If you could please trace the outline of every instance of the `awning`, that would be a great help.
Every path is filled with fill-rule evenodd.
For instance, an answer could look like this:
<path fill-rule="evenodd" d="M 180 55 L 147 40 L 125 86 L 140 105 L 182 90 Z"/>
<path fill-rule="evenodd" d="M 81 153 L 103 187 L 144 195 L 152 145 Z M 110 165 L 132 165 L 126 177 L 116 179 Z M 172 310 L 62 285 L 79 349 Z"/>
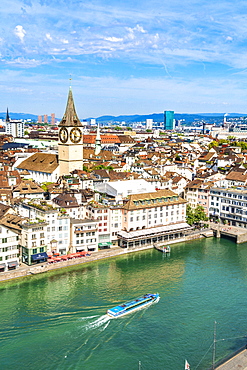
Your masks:
<path fill-rule="evenodd" d="M 76 247 L 76 251 L 78 252 L 83 251 L 86 249 L 83 247 Z"/>
<path fill-rule="evenodd" d="M 5 269 L 6 265 L 3 263 L 4 264 L 0 264 L 0 269 Z"/>
<path fill-rule="evenodd" d="M 39 253 L 37 254 L 31 255 L 31 259 L 32 261 L 36 261 L 48 259 L 48 256 L 46 252 L 41 252 L 43 253 Z"/>
<path fill-rule="evenodd" d="M 18 262 L 16 261 L 10 261 L 12 262 L 8 262 L 8 267 L 10 268 L 18 266 Z"/>
<path fill-rule="evenodd" d="M 128 232 L 123 230 L 119 232 L 118 233 L 118 237 L 120 237 L 124 239 L 140 238 L 158 236 L 158 234 L 166 233 L 171 232 L 179 232 L 191 229 L 190 225 L 184 222 L 184 223 L 173 224 L 160 226 L 161 227 L 154 227 L 146 229 L 137 230 Z"/>
<path fill-rule="evenodd" d="M 98 243 L 99 248 L 100 247 L 105 247 L 110 246 L 113 244 L 110 242 L 106 242 L 102 243 Z"/>

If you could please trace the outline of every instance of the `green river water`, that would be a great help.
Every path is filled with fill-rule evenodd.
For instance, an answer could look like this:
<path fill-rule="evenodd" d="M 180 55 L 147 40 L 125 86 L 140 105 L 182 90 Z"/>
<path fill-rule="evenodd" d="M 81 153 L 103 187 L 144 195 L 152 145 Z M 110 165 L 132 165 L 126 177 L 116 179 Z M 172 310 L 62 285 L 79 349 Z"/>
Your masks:
<path fill-rule="evenodd" d="M 220 359 L 246 343 L 244 336 L 247 332 L 247 303 L 247 244 L 238 245 L 228 240 L 212 238 L 173 245 L 169 257 L 155 250 L 142 251 L 111 259 L 39 275 L 0 284 L 0 341 L 0 357 L 1 369 L 59 369 L 148 370 L 177 370 L 184 369 L 184 362 L 186 358 L 193 369 L 208 369 L 212 364 L 212 348 L 215 320 L 217 329 L 216 360 Z M 108 308 L 146 293 L 160 293 L 160 301 L 145 309 L 118 319 L 109 319 L 105 314 Z"/>

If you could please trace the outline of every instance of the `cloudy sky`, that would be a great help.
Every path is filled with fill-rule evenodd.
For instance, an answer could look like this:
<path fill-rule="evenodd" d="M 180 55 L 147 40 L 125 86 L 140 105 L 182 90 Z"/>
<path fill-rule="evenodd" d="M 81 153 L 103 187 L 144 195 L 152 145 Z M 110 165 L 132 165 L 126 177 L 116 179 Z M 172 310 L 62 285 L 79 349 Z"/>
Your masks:
<path fill-rule="evenodd" d="M 0 86 L 1 90 L 0 111 L 23 112 L 37 114 L 49 114 L 54 112 L 58 118 L 64 114 L 71 75 L 72 87 L 77 111 L 81 119 L 103 115 L 138 114 L 160 113 L 165 110 L 173 110 L 178 113 L 216 112 L 227 113 L 232 112 L 247 113 L 247 2 L 239 0 L 123 0 L 1 0 L 0 5 L 1 16 L 0 35 Z"/>

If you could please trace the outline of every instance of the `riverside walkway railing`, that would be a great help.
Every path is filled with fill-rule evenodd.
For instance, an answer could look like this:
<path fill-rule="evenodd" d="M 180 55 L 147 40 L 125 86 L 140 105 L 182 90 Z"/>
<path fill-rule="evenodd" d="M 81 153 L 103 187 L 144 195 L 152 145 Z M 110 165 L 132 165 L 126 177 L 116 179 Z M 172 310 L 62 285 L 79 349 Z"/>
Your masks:
<path fill-rule="evenodd" d="M 212 366 L 208 369 L 206 370 L 216 370 L 220 368 L 220 369 L 225 370 L 231 370 L 232 366 L 230 362 L 228 361 L 230 360 L 237 356 L 241 356 L 242 352 L 246 351 L 247 345 L 245 345 L 241 347 L 217 362 L 216 363 L 216 364 Z M 247 360 L 245 355 L 244 358 L 246 359 L 245 364 L 245 365 L 247 364 Z M 242 368 L 241 364 L 239 367 L 240 368 Z M 226 364 L 225 366 L 223 365 Z"/>

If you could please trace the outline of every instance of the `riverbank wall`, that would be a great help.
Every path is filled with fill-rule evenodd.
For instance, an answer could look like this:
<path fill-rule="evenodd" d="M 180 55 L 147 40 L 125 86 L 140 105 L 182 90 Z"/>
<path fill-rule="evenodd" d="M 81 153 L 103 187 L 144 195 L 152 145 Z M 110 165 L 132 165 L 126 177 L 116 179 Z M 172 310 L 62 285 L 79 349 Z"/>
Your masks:
<path fill-rule="evenodd" d="M 71 260 L 65 261 L 61 261 L 54 264 L 42 263 L 37 265 L 29 266 L 22 264 L 20 266 L 17 270 L 8 271 L 0 274 L 0 281 L 6 281 L 34 275 L 56 270 L 59 270 L 68 267 L 80 265 L 93 262 L 99 260 L 120 256 L 125 254 L 130 253 L 141 251 L 153 248 L 153 245 L 147 245 L 149 246 L 126 249 L 118 247 L 91 253 L 91 256 L 76 258 Z M 197 239 L 208 237 L 212 237 L 213 235 L 212 231 L 208 229 L 209 230 L 203 231 L 196 231 L 182 238 L 178 239 L 170 240 L 168 244 L 170 245 Z"/>

